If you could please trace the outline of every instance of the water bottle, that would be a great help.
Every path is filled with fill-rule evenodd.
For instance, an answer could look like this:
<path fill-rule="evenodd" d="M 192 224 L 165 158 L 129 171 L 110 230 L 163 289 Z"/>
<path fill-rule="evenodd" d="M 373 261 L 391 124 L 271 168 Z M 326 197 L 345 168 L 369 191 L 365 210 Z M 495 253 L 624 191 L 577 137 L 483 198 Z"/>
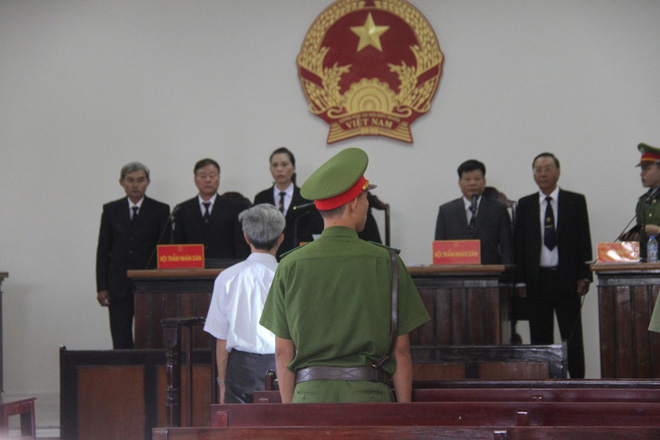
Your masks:
<path fill-rule="evenodd" d="M 652 263 L 658 263 L 658 242 L 653 234 L 651 235 L 647 243 L 647 262 Z"/>

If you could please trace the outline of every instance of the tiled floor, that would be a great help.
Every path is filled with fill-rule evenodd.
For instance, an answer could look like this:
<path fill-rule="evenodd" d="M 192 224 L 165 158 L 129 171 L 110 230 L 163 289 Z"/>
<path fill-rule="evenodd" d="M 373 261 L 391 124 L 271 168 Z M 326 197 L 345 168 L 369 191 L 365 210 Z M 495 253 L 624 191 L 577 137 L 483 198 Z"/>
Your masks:
<path fill-rule="evenodd" d="M 2 399 L 6 401 L 15 400 L 31 397 L 36 397 L 35 406 L 35 417 L 37 438 L 44 439 L 59 439 L 60 433 L 60 426 L 59 393 L 41 393 L 29 395 L 19 395 L 7 393 L 2 393 Z M 10 434 L 9 439 L 16 437 L 20 437 L 20 417 L 14 416 L 10 418 Z"/>

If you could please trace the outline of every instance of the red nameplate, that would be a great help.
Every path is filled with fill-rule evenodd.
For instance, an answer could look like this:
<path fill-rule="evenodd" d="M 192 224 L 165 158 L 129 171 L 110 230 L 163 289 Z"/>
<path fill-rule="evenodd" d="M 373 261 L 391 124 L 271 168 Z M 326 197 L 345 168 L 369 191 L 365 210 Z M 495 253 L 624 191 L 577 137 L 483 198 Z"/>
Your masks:
<path fill-rule="evenodd" d="M 161 269 L 204 268 L 205 263 L 204 256 L 204 245 L 200 244 L 193 244 L 189 245 L 157 245 L 158 252 L 157 267 Z"/>
<path fill-rule="evenodd" d="M 617 263 L 632 262 L 639 262 L 640 258 L 639 249 L 639 242 L 635 241 L 631 241 L 629 242 L 598 243 L 598 262 L 613 262 Z"/>
<path fill-rule="evenodd" d="M 433 265 L 451 265 L 474 264 L 481 264 L 480 245 L 480 240 L 438 240 L 433 242 Z"/>

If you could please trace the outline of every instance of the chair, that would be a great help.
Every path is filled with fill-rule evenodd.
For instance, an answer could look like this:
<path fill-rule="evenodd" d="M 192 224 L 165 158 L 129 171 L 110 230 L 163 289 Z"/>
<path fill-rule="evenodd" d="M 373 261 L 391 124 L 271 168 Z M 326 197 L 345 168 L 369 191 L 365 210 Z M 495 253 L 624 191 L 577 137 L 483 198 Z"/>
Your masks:
<path fill-rule="evenodd" d="M 390 205 L 381 201 L 378 197 L 374 195 L 370 192 L 368 192 L 367 197 L 370 207 L 375 209 L 384 211 L 385 219 L 385 245 L 389 247 L 391 242 L 390 227 Z"/>
<path fill-rule="evenodd" d="M 6 402 L 0 402 L 0 412 L 1 416 L 0 421 L 0 433 L 3 437 L 8 435 L 9 427 L 8 420 L 10 416 L 20 415 L 21 437 L 36 438 L 35 412 L 34 405 L 35 397 L 30 398 Z"/>

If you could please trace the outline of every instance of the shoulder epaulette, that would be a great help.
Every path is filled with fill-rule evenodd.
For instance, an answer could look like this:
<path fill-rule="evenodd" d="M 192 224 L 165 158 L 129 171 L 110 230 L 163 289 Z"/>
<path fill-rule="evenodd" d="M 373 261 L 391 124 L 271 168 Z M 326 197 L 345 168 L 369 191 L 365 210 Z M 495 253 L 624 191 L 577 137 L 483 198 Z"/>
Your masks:
<path fill-rule="evenodd" d="M 310 242 L 308 242 L 289 250 L 286 252 L 280 255 L 280 260 L 287 256 L 293 252 L 302 248 L 308 244 Z"/>
<path fill-rule="evenodd" d="M 401 250 L 396 248 L 390 247 L 381 243 L 370 241 L 367 242 L 369 243 L 377 246 L 388 250 L 391 249 L 395 251 L 397 255 L 400 254 Z"/>

